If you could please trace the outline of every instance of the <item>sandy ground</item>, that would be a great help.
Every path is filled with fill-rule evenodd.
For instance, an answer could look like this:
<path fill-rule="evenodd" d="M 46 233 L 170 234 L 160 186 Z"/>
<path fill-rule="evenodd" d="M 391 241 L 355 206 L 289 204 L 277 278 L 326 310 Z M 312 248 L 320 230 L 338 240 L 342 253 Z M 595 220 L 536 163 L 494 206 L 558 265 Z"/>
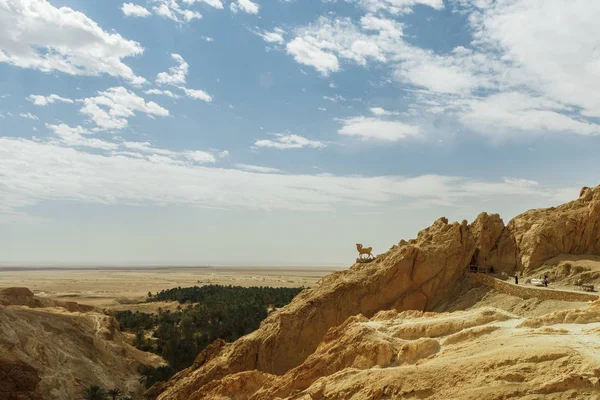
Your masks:
<path fill-rule="evenodd" d="M 120 308 L 119 305 L 135 303 L 146 298 L 149 291 L 153 293 L 178 286 L 185 287 L 213 284 L 245 286 L 296 287 L 312 287 L 324 276 L 339 269 L 332 268 L 269 267 L 237 267 L 233 268 L 215 267 L 198 268 L 136 269 L 100 269 L 60 270 L 56 269 L 18 270 L 0 270 L 0 288 L 13 287 L 26 287 L 33 291 L 37 296 L 70 301 L 101 307 Z M 131 305 L 123 308 L 134 309 Z"/>

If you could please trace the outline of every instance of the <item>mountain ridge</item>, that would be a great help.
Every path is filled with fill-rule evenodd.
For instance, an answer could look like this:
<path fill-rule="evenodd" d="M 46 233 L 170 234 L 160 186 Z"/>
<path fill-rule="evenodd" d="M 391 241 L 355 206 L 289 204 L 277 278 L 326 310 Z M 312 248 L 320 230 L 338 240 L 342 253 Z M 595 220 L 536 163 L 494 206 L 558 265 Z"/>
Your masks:
<path fill-rule="evenodd" d="M 163 400 L 175 400 L 192 398 L 247 399 L 261 398 L 260 394 L 274 379 L 264 379 L 266 375 L 280 377 L 303 365 L 327 339 L 330 332 L 347 323 L 366 323 L 380 312 L 392 310 L 398 312 L 413 310 L 427 311 L 451 302 L 461 294 L 468 265 L 472 259 L 478 264 L 494 268 L 495 272 L 507 276 L 516 272 L 526 275 L 540 267 L 547 260 L 560 254 L 600 254 L 600 187 L 584 188 L 578 199 L 556 207 L 525 211 L 505 225 L 499 215 L 482 213 L 469 225 L 466 221 L 450 223 L 444 218 L 437 219 L 431 226 L 420 231 L 415 239 L 403 240 L 369 264 L 357 263 L 345 271 L 336 272 L 323 278 L 317 287 L 302 292 L 287 306 L 268 317 L 255 332 L 228 344 L 221 343 L 209 354 L 200 354 L 194 366 L 177 374 L 168 382 L 159 384 L 148 392 L 148 397 Z M 214 393 L 221 380 L 234 384 L 236 374 L 242 374 L 247 392 L 224 396 Z M 417 354 L 422 346 L 432 346 L 431 341 L 416 345 Z"/>

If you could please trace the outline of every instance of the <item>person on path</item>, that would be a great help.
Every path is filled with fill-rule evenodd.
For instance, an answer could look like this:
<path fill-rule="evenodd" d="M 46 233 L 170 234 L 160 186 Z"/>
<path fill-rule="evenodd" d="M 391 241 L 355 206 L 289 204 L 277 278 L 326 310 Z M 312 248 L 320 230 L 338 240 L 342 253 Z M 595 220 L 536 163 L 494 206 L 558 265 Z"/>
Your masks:
<path fill-rule="evenodd" d="M 547 274 L 544 274 L 543 282 L 545 287 L 549 286 L 548 285 L 548 278 Z"/>
<path fill-rule="evenodd" d="M 518 274 L 519 273 L 515 272 L 515 277 L 514 275 L 515 280 L 515 284 L 518 284 Z"/>

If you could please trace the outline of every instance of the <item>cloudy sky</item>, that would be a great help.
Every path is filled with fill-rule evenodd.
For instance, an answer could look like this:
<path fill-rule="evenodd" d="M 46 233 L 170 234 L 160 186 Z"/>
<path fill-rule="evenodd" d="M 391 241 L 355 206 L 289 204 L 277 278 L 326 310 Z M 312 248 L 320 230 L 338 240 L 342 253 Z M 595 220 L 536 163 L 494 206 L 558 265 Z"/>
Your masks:
<path fill-rule="evenodd" d="M 47 264 L 83 264 L 348 265 L 355 256 L 355 243 L 363 243 L 382 253 L 401 239 L 408 239 L 439 217 L 472 221 L 480 211 L 499 212 L 506 221 L 528 208 L 554 205 L 576 198 L 580 187 L 598 184 L 600 127 L 600 2 L 587 0 L 293 0 L 0 0 L 0 263 L 20 265 Z"/>

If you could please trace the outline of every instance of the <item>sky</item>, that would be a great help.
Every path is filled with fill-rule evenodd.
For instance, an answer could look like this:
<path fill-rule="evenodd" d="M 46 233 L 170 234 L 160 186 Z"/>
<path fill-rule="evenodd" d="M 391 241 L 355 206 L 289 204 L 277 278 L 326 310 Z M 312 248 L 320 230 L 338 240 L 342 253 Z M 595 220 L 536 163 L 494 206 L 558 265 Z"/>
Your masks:
<path fill-rule="evenodd" d="M 439 217 L 472 221 L 480 212 L 499 213 L 506 222 L 526 209 L 552 206 L 577 198 L 580 187 L 598 185 L 600 129 L 600 2 L 583 0 L 183 0 L 0 0 L 0 265 L 350 265 L 356 257 L 356 242 L 382 253 L 402 239 L 410 239 Z"/>

